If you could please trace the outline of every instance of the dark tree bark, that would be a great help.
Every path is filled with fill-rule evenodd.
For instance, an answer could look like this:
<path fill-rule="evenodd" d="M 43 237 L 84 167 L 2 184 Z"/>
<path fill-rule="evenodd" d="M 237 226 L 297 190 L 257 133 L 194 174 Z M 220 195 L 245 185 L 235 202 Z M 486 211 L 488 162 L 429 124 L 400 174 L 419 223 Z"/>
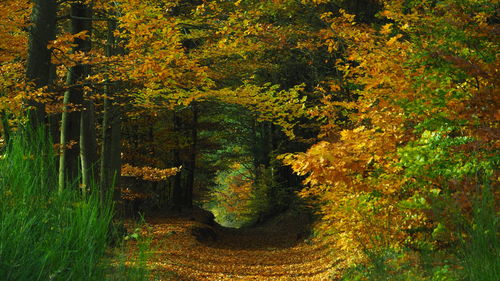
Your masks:
<path fill-rule="evenodd" d="M 83 99 L 82 105 L 83 106 L 80 118 L 80 153 L 81 165 L 82 183 L 85 188 L 90 188 L 93 180 L 96 179 L 98 170 L 97 139 L 94 102 L 87 97 Z M 91 45 L 92 21 L 88 20 L 85 22 L 80 22 L 84 30 L 88 30 L 89 39 L 82 42 L 84 51 L 90 51 L 92 47 Z M 81 14 L 88 18 L 92 18 L 93 11 L 91 6 L 82 6 L 77 8 Z M 90 66 L 84 64 L 84 75 L 87 75 L 91 73 Z"/>
<path fill-rule="evenodd" d="M 117 199 L 119 198 L 119 191 L 115 187 L 119 185 L 119 183 L 121 172 L 121 122 L 121 109 L 117 106 L 113 106 L 113 113 L 111 121 L 111 131 L 110 154 L 110 160 L 112 187 L 114 191 L 114 198 Z"/>
<path fill-rule="evenodd" d="M 108 192 L 113 192 L 113 197 L 115 200 L 119 199 L 119 192 L 115 188 L 118 184 L 120 174 L 121 164 L 121 117 L 119 108 L 113 104 L 114 92 L 116 89 L 116 85 L 112 85 L 109 80 L 105 89 L 106 95 L 104 102 L 104 108 L 102 124 L 102 142 L 101 151 L 100 174 L 100 183 L 101 193 L 103 197 L 107 196 Z M 116 28 L 116 23 L 110 20 L 108 23 L 108 27 L 106 51 L 106 56 L 110 57 L 116 53 L 114 32 Z"/>
<path fill-rule="evenodd" d="M 33 7 L 31 17 L 32 24 L 29 29 L 29 38 L 28 55 L 26 69 L 26 75 L 29 81 L 33 81 L 36 88 L 41 88 L 50 84 L 51 52 L 47 47 L 50 40 L 55 40 L 56 28 L 57 4 L 55 0 L 33 0 Z M 35 127 L 44 123 L 45 117 L 45 108 L 43 104 L 38 102 L 30 101 L 30 106 L 34 107 L 29 116 L 31 125 Z"/>
<path fill-rule="evenodd" d="M 173 205 L 175 209 L 181 210 L 185 202 L 184 197 L 184 193 L 182 189 L 182 171 L 178 173 L 173 177 L 173 190 L 172 195 Z M 173 151 L 173 157 L 174 167 L 178 167 L 182 165 L 180 154 L 180 144 L 177 140 L 176 147 Z M 177 134 L 181 134 L 181 121 L 178 113 L 174 111 L 173 116 L 174 132 Z"/>
<path fill-rule="evenodd" d="M 191 137 L 191 144 L 189 160 L 186 164 L 187 177 L 186 182 L 185 206 L 189 208 L 193 208 L 193 195 L 196 165 L 198 134 L 198 111 L 197 107 L 196 102 L 193 102 L 191 107 L 192 111 Z"/>
<path fill-rule="evenodd" d="M 100 174 L 100 184 L 102 195 L 105 196 L 111 191 L 115 190 L 113 196 L 116 200 L 118 195 L 115 188 L 118 185 L 121 167 L 121 118 L 119 108 L 113 105 L 113 101 L 108 98 L 104 102 L 104 111 L 102 127 L 102 142 L 101 151 Z"/>
<path fill-rule="evenodd" d="M 82 112 L 84 105 L 82 81 L 89 72 L 89 66 L 78 64 L 69 69 L 67 78 L 67 82 L 69 89 L 65 92 L 63 102 L 64 106 L 64 110 L 62 114 L 60 140 L 61 149 L 60 153 L 59 172 L 59 191 L 77 179 L 78 173 L 80 150 L 81 145 L 80 140 Z M 92 26 L 92 21 L 86 19 L 91 17 L 91 9 L 86 5 L 79 3 L 73 3 L 71 6 L 71 33 L 75 34 L 86 30 L 90 33 Z M 89 52 L 91 47 L 89 38 L 85 39 L 76 39 L 74 51 L 78 51 Z M 89 121 L 85 117 L 84 121 Z"/>

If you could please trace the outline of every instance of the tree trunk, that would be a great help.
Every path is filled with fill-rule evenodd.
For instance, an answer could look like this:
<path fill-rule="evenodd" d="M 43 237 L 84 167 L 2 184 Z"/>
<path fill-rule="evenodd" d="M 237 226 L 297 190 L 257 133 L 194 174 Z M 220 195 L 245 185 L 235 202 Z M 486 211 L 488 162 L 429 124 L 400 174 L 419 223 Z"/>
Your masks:
<path fill-rule="evenodd" d="M 78 64 L 69 69 L 67 78 L 67 82 L 69 89 L 65 92 L 63 101 L 64 107 L 62 115 L 60 141 L 61 146 L 59 168 L 59 190 L 61 190 L 76 180 L 78 176 L 78 170 L 79 164 L 78 157 L 80 154 L 80 139 L 82 108 L 84 104 L 83 99 L 83 87 L 82 82 L 89 72 L 89 66 Z M 71 33 L 74 34 L 87 30 L 90 34 L 91 26 L 91 21 L 85 19 L 91 17 L 91 9 L 85 4 L 75 3 L 71 5 L 71 21 Z M 85 39 L 76 39 L 74 51 L 79 51 L 88 52 L 90 49 L 90 38 Z"/>
<path fill-rule="evenodd" d="M 191 145 L 189 161 L 186 164 L 187 176 L 186 185 L 186 189 L 185 204 L 188 208 L 192 208 L 193 204 L 193 194 L 195 175 L 196 167 L 197 147 L 198 127 L 197 129 L 198 117 L 198 111 L 197 107 L 196 102 L 192 102 L 192 115 L 191 138 Z"/>
<path fill-rule="evenodd" d="M 82 177 L 82 188 L 87 189 L 91 188 L 91 183 L 95 178 L 98 166 L 97 145 L 97 136 L 95 128 L 95 111 L 93 102 L 88 97 L 83 99 L 83 106 L 80 118 L 80 156 L 82 171 L 81 169 Z M 88 30 L 88 39 L 81 43 L 85 46 L 83 46 L 88 53 L 91 49 L 91 44 L 92 20 L 81 21 L 84 30 Z M 91 19 L 92 18 L 93 12 L 91 6 L 82 6 L 76 9 L 81 9 L 82 16 Z M 86 65 L 84 67 L 84 74 L 89 75 L 91 71 L 90 66 Z"/>
<path fill-rule="evenodd" d="M 107 97 L 105 97 L 104 104 L 102 126 L 102 140 L 101 149 L 100 176 L 100 186 L 103 198 L 111 186 L 111 166 L 110 161 L 111 157 L 110 155 L 111 131 L 110 120 L 111 102 L 109 98 L 111 93 L 107 85 L 106 90 Z"/>
<path fill-rule="evenodd" d="M 104 112 L 102 128 L 102 145 L 101 149 L 100 178 L 100 185 L 102 196 L 106 196 L 108 192 L 113 191 L 113 198 L 118 199 L 118 194 L 115 188 L 119 183 L 121 164 L 121 118 L 119 109 L 113 105 L 113 103 L 108 97 L 104 102 Z"/>
<path fill-rule="evenodd" d="M 84 102 L 84 108 L 81 114 L 80 131 L 80 154 L 82 170 L 82 184 L 84 188 L 90 188 L 92 182 L 95 178 L 97 174 L 98 167 L 97 146 L 95 126 L 95 112 L 93 102 L 86 100 Z"/>
<path fill-rule="evenodd" d="M 111 123 L 111 133 L 110 154 L 111 180 L 114 199 L 119 199 L 119 191 L 115 187 L 120 184 L 121 168 L 121 113 L 120 108 L 116 106 L 114 108 Z"/>
<path fill-rule="evenodd" d="M 104 198 L 111 191 L 115 200 L 119 199 L 119 193 L 115 188 L 118 184 L 121 166 L 121 118 L 119 108 L 113 105 L 113 91 L 117 89 L 108 82 L 105 90 L 106 92 L 106 96 L 104 100 L 104 110 L 102 124 L 102 141 L 101 152 L 100 175 L 100 182 L 101 194 Z M 115 52 L 115 41 L 114 32 L 116 28 L 116 23 L 113 21 L 108 21 L 108 28 L 106 52 L 106 56 L 111 57 Z"/>
<path fill-rule="evenodd" d="M 56 28 L 57 4 L 55 0 L 33 0 L 33 7 L 31 17 L 32 24 L 29 29 L 29 38 L 28 55 L 26 69 L 26 75 L 29 81 L 33 81 L 36 88 L 41 88 L 50 84 L 51 52 L 47 47 L 50 40 L 55 40 Z M 29 104 L 34 107 L 29 116 L 31 125 L 35 127 L 44 123 L 45 115 L 45 109 L 43 104 L 35 101 L 30 101 Z"/>
<path fill-rule="evenodd" d="M 182 188 L 182 172 L 178 172 L 173 179 L 173 188 L 172 197 L 174 209 L 175 208 L 179 210 L 183 207 L 184 200 L 184 196 Z M 180 145 L 179 141 L 176 141 L 176 147 L 173 151 L 173 158 L 174 166 L 178 167 L 182 165 L 180 154 Z M 177 135 L 181 133 L 180 126 L 181 121 L 179 117 L 177 112 L 174 111 L 173 115 L 174 131 Z"/>

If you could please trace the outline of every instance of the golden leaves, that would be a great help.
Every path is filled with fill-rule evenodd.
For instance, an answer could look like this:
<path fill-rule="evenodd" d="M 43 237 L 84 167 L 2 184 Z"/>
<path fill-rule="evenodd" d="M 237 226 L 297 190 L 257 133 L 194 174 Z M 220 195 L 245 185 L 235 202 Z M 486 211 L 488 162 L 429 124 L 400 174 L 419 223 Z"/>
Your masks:
<path fill-rule="evenodd" d="M 217 235 L 216 241 L 202 242 L 197 241 L 192 233 L 192 228 L 206 228 L 208 227 L 182 217 L 168 217 L 148 220 L 148 231 L 142 233 L 152 240 L 154 254 L 148 262 L 148 267 L 151 271 L 151 277 L 162 280 L 191 280 L 195 281 L 226 280 L 290 280 L 319 281 L 328 280 L 334 260 L 328 255 L 329 245 L 320 241 L 312 240 L 304 241 L 298 238 L 297 222 L 292 223 L 288 228 L 270 227 L 265 228 L 227 229 L 214 228 L 213 230 Z M 133 245 L 134 241 L 130 241 L 128 245 Z M 130 264 L 133 265 L 133 257 Z"/>
<path fill-rule="evenodd" d="M 136 105 L 146 108 L 156 108 L 173 107 L 178 104 L 188 104 L 192 99 L 199 88 L 210 87 L 211 83 L 206 74 L 206 67 L 200 66 L 196 59 L 188 57 L 182 45 L 184 36 L 181 32 L 177 19 L 168 15 L 165 10 L 175 5 L 174 1 L 167 3 L 145 2 L 129 0 L 121 4 L 122 14 L 118 17 L 119 29 L 114 34 L 125 42 L 127 54 L 120 57 L 119 68 L 125 79 L 135 81 L 138 86 L 132 97 Z"/>
<path fill-rule="evenodd" d="M 282 155 L 281 159 L 299 175 L 304 176 L 307 187 L 299 193 L 321 206 L 322 219 L 318 227 L 320 232 L 336 243 L 338 249 L 351 258 L 347 264 L 362 262 L 365 258 L 359 248 L 399 247 L 413 239 L 405 230 L 429 225 L 430 217 L 417 208 L 402 208 L 412 196 L 426 200 L 413 189 L 416 179 L 404 174 L 410 169 L 403 165 L 397 150 L 415 138 L 414 126 L 438 115 L 453 121 L 432 120 L 445 127 L 458 121 L 468 125 L 459 127 L 460 134 L 472 136 L 484 143 L 488 142 L 491 150 L 497 141 L 493 133 L 494 121 L 498 120 L 498 109 L 493 74 L 498 68 L 498 61 L 494 59 L 497 47 L 495 38 L 491 37 L 491 25 L 487 24 L 488 13 L 465 13 L 451 2 L 443 1 L 436 9 L 431 9 L 426 2 L 416 4 L 416 8 L 406 9 L 400 1 L 384 1 L 385 10 L 380 15 L 391 19 L 391 23 L 382 26 L 378 31 L 371 26 L 355 23 L 354 17 L 342 11 L 336 18 L 331 12 L 320 16 L 330 26 L 320 33 L 330 52 L 335 53 L 338 49 L 338 42 L 342 42 L 345 59 L 337 59 L 336 69 L 340 71 L 343 79 L 359 87 L 354 92 L 357 98 L 347 101 L 333 101 L 327 98 L 323 99 L 322 111 L 314 110 L 314 114 L 323 114 L 330 120 L 322 129 L 321 140 L 304 153 Z M 349 120 L 344 127 L 332 125 L 337 119 L 347 114 Z M 432 179 L 433 184 L 449 185 L 440 178 Z M 432 65 L 437 60 L 447 63 L 445 68 Z M 443 35 L 448 32 L 456 36 L 452 41 Z M 471 40 L 481 41 L 483 45 L 471 46 Z M 454 148 L 458 151 L 472 150 L 463 146 Z"/>
<path fill-rule="evenodd" d="M 385 24 L 380 31 L 380 33 L 384 35 L 388 35 L 392 32 L 393 28 L 393 24 L 391 23 L 387 23 L 389 24 Z"/>
<path fill-rule="evenodd" d="M 394 45 L 394 44 L 397 40 L 403 36 L 402 34 L 397 34 L 397 35 L 392 37 L 388 40 L 386 44 L 387 46 L 391 46 Z"/>
<path fill-rule="evenodd" d="M 161 169 L 147 166 L 141 167 L 136 167 L 129 164 L 123 164 L 121 170 L 121 176 L 132 176 L 141 178 L 148 181 L 159 181 L 167 179 L 169 177 L 174 175 L 178 173 L 182 167 L 171 168 L 165 169 Z"/>
<path fill-rule="evenodd" d="M 28 42 L 27 37 L 26 28 L 29 24 L 28 18 L 32 3 L 28 1 L 8 0 L 0 1 L 0 64 L 11 62 L 17 59 L 26 57 L 27 45 Z"/>
<path fill-rule="evenodd" d="M 393 99 L 411 97 L 415 94 L 403 63 L 408 58 L 408 42 L 401 40 L 402 34 L 394 34 L 394 24 L 387 24 L 378 32 L 370 27 L 355 23 L 353 16 L 341 11 L 339 17 L 333 18 L 328 14 L 322 18 L 332 26 L 323 33 L 327 46 L 335 46 L 334 41 L 342 40 L 348 60 L 337 60 L 337 69 L 342 71 L 345 80 L 364 87 L 355 93 L 360 97 L 354 101 L 332 101 L 325 99 L 325 111 L 341 112 L 338 108 L 349 110 L 350 127 L 332 132 L 327 132 L 333 128 L 328 125 L 323 127 L 324 135 L 331 137 L 314 145 L 305 153 L 282 156 L 284 163 L 290 166 L 297 174 L 306 176 L 304 183 L 308 186 L 299 194 L 303 197 L 311 198 L 321 206 L 322 220 L 317 227 L 334 242 L 343 255 L 351 258 L 346 262 L 346 266 L 365 261 L 367 256 L 359 249 L 401 245 L 406 237 L 402 229 L 405 217 L 400 209 L 394 208 L 398 203 L 398 197 L 405 182 L 396 166 L 398 162 L 397 148 L 404 140 L 403 136 L 407 134 L 402 125 L 403 110 Z M 330 52 L 335 52 L 336 47 L 330 47 Z M 335 113 L 330 118 L 338 118 Z M 373 239 L 376 232 L 378 239 Z"/>
<path fill-rule="evenodd" d="M 302 92 L 305 85 L 298 85 L 288 90 L 279 90 L 279 85 L 272 85 L 268 83 L 262 86 L 258 86 L 250 84 L 246 84 L 235 89 L 230 88 L 226 88 L 219 90 L 209 91 L 207 96 L 216 98 L 224 102 L 229 103 L 242 105 L 253 111 L 259 121 L 267 121 L 279 125 L 284 133 L 291 138 L 295 137 L 293 131 L 297 124 L 297 118 L 310 116 L 305 105 L 307 98 Z"/>

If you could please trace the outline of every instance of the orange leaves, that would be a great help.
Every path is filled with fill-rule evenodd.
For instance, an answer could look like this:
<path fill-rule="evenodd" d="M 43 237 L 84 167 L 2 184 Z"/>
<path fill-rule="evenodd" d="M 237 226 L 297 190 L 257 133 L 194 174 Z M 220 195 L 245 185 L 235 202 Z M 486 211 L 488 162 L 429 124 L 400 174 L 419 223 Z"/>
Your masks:
<path fill-rule="evenodd" d="M 27 54 L 27 48 L 28 42 L 26 29 L 29 23 L 28 17 L 31 9 L 31 1 L 6 0 L 0 2 L 0 111 L 4 111 L 13 117 L 21 117 L 21 113 L 25 110 L 23 101 L 31 92 L 30 86 L 26 83 L 24 66 Z"/>
<path fill-rule="evenodd" d="M 8 0 L 0 1 L 0 65 L 16 59 L 25 58 L 27 47 L 27 38 L 25 29 L 28 25 L 29 21 L 28 20 L 29 13 L 31 9 L 31 1 Z"/>
<path fill-rule="evenodd" d="M 393 24 L 391 23 L 387 23 L 389 24 L 385 24 L 380 31 L 381 34 L 385 35 L 389 35 L 393 30 Z"/>
<path fill-rule="evenodd" d="M 325 125 L 323 135 L 331 137 L 314 145 L 305 153 L 283 157 L 284 163 L 291 166 L 296 173 L 306 176 L 304 182 L 308 187 L 301 192 L 301 196 L 311 198 L 321 205 L 322 220 L 319 224 L 320 231 L 331 236 L 344 255 L 351 257 L 348 264 L 363 262 L 366 258 L 362 250 L 386 246 L 401 246 L 406 237 L 402 230 L 405 224 L 405 214 L 397 207 L 399 196 L 405 181 L 401 176 L 401 169 L 397 167 L 398 159 L 397 148 L 411 136 L 402 125 L 404 121 L 404 110 L 393 101 L 404 98 L 412 99 L 415 94 L 405 63 L 409 58 L 409 42 L 402 40 L 402 34 L 393 34 L 394 24 L 387 24 L 378 31 L 373 28 L 355 23 L 353 16 L 341 11 L 339 17 L 333 18 L 328 14 L 322 18 L 329 23 L 331 28 L 322 32 L 329 46 L 334 45 L 333 41 L 341 40 L 347 44 L 345 52 L 349 60 L 337 60 L 337 69 L 343 72 L 344 79 L 363 88 L 355 92 L 360 97 L 354 101 L 325 101 L 325 111 L 340 112 L 339 107 L 350 111 L 349 119 L 352 125 L 337 132 L 327 132 L 333 128 Z M 336 115 L 329 117 L 335 119 Z"/>
<path fill-rule="evenodd" d="M 88 64 L 97 63 L 96 58 L 91 56 L 85 52 L 73 52 L 73 48 L 78 45 L 74 42 L 77 40 L 84 40 L 88 39 L 89 35 L 87 30 L 80 32 L 75 34 L 67 33 L 60 35 L 54 40 L 49 43 L 47 47 L 52 50 L 52 63 L 55 65 L 63 65 L 66 67 L 70 67 L 74 66 L 78 64 Z"/>
<path fill-rule="evenodd" d="M 163 169 L 155 168 L 147 166 L 143 167 L 138 167 L 132 166 L 128 164 L 123 164 L 121 170 L 122 176 L 132 176 L 141 178 L 148 181 L 161 181 L 167 179 L 167 178 L 176 174 L 180 171 L 181 167 L 175 168 Z"/>
<path fill-rule="evenodd" d="M 394 44 L 397 40 L 403 36 L 402 34 L 397 34 L 397 35 L 392 37 L 388 40 L 386 44 L 387 46 L 391 46 L 394 45 Z"/>
<path fill-rule="evenodd" d="M 205 74 L 206 68 L 200 66 L 196 60 L 188 57 L 182 46 L 183 36 L 178 26 L 177 19 L 168 15 L 167 10 L 175 5 L 175 2 L 164 1 L 166 3 L 145 2 L 129 0 L 121 3 L 122 15 L 117 18 L 120 29 L 114 34 L 124 41 L 127 54 L 121 57 L 120 67 L 122 75 L 127 79 L 138 82 L 141 86 L 133 97 L 138 105 L 149 108 L 164 107 L 172 107 L 178 104 L 184 104 L 190 98 L 190 92 L 186 94 L 186 89 L 194 90 L 200 87 L 208 87 L 211 83 Z"/>
<path fill-rule="evenodd" d="M 308 185 L 300 194 L 315 201 L 321 208 L 322 219 L 319 229 L 337 243 L 337 247 L 352 258 L 351 262 L 362 262 L 365 257 L 359 248 L 401 247 L 402 243 L 410 243 L 423 238 L 410 235 L 410 230 L 435 227 L 442 218 L 424 211 L 433 203 L 425 199 L 436 190 L 444 190 L 451 185 L 449 181 L 469 172 L 481 162 L 487 167 L 498 146 L 498 126 L 494 124 L 498 119 L 498 93 L 494 85 L 499 83 L 494 74 L 498 69 L 497 49 L 499 40 L 484 32 L 493 28 L 486 19 L 493 15 L 493 7 L 479 6 L 470 2 L 442 1 L 435 8 L 424 1 L 403 7 L 403 1 L 384 1 L 384 11 L 379 15 L 391 19 L 391 23 L 381 26 L 356 24 L 353 17 L 342 11 L 336 18 L 331 12 L 320 16 L 330 27 L 320 33 L 330 52 L 338 52 L 338 41 L 343 43 L 344 59 L 338 59 L 336 68 L 351 85 L 356 85 L 354 100 L 341 101 L 325 98 L 322 109 L 329 122 L 322 129 L 321 140 L 304 153 L 282 156 L 284 163 L 291 166 L 296 173 L 305 177 L 304 183 Z M 413 155 L 415 162 L 409 162 L 401 152 L 412 147 L 409 142 L 424 138 L 426 127 L 432 134 L 448 130 L 459 137 L 446 134 L 431 144 L 427 143 L 417 146 Z M 455 203 L 464 208 L 470 208 L 470 203 L 463 199 L 471 193 L 453 190 Z M 347 126 L 331 125 L 346 112 L 348 116 Z M 438 193 L 434 200 L 446 200 L 445 196 Z M 443 214 L 452 212 L 448 206 L 443 208 Z M 466 145 L 457 145 L 466 139 L 471 142 Z M 475 152 L 473 159 L 464 159 L 472 156 L 470 150 Z"/>
<path fill-rule="evenodd" d="M 47 48 L 52 49 L 57 49 L 63 51 L 66 53 L 76 46 L 77 45 L 73 42 L 77 39 L 84 40 L 88 39 L 89 35 L 87 30 L 74 34 L 70 33 L 66 33 L 58 36 L 58 38 L 52 41 L 48 44 Z"/>
<path fill-rule="evenodd" d="M 334 262 L 328 255 L 329 245 L 316 241 L 306 243 L 296 237 L 300 236 L 295 222 L 286 227 L 274 226 L 255 228 L 232 229 L 226 228 L 214 228 L 217 237 L 216 241 L 198 242 L 192 228 L 204 229 L 211 229 L 182 217 L 153 218 L 148 219 L 148 231 L 144 233 L 152 242 L 155 252 L 148 262 L 148 269 L 151 269 L 151 278 L 162 280 L 185 280 L 200 281 L 223 280 L 260 280 L 264 281 L 293 280 L 309 281 L 330 280 L 331 267 Z M 130 258 L 132 266 L 135 260 Z M 134 242 L 128 241 L 132 245 Z"/>

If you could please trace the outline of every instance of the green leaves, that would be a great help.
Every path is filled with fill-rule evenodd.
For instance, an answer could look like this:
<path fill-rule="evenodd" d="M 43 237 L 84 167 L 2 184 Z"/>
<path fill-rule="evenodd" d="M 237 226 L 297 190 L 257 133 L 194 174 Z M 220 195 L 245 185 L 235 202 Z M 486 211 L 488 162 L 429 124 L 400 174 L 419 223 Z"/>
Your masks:
<path fill-rule="evenodd" d="M 494 163 L 493 159 L 480 159 L 470 156 L 476 156 L 477 152 L 467 150 L 467 148 L 472 149 L 469 145 L 476 141 L 474 138 L 467 136 L 459 136 L 455 137 L 449 136 L 455 132 L 450 128 L 443 128 L 436 131 L 424 131 L 417 140 L 406 145 L 398 150 L 400 161 L 399 165 L 405 168 L 405 173 L 407 177 L 416 178 L 425 182 L 430 183 L 436 180 L 444 181 L 449 180 L 460 180 L 468 176 L 474 176 L 478 173 L 486 169 L 490 171 L 494 168 Z"/>

